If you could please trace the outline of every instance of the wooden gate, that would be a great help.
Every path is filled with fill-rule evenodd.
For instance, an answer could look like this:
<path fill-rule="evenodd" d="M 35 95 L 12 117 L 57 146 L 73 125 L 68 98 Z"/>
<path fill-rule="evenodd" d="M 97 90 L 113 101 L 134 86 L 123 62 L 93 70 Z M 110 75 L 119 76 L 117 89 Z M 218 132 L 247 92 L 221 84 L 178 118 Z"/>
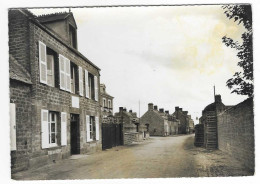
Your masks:
<path fill-rule="evenodd" d="M 102 150 L 108 149 L 116 146 L 123 145 L 123 137 L 122 124 L 112 124 L 102 123 Z"/>

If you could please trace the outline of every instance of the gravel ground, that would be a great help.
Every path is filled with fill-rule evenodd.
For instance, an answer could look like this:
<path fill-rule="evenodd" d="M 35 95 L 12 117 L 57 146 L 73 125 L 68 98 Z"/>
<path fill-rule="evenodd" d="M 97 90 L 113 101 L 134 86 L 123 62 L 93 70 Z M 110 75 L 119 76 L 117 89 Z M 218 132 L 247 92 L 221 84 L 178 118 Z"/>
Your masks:
<path fill-rule="evenodd" d="M 120 146 L 105 151 L 101 151 L 90 155 L 75 155 L 68 159 L 63 160 L 59 162 L 36 169 L 24 171 L 12 174 L 12 178 L 18 180 L 53 180 L 76 179 L 101 179 L 124 178 L 162 178 L 185 177 L 203 177 L 226 176 L 242 176 L 253 175 L 242 166 L 241 166 L 239 162 L 218 150 L 213 151 L 209 151 L 202 148 L 193 147 L 194 135 L 182 135 L 184 136 L 160 137 L 151 137 L 150 139 L 140 143 L 136 143 L 128 146 Z"/>

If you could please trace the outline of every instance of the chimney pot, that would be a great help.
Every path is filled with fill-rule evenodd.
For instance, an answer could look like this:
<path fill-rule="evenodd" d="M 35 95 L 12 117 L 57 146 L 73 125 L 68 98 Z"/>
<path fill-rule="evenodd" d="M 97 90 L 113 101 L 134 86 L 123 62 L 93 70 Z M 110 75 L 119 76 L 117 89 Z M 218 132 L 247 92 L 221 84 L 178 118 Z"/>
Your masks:
<path fill-rule="evenodd" d="M 154 107 L 154 110 L 158 110 L 158 106 L 156 104 Z"/>
<path fill-rule="evenodd" d="M 148 106 L 148 110 L 153 110 L 153 103 L 149 103 Z"/>
<path fill-rule="evenodd" d="M 161 108 L 158 110 L 162 113 L 165 111 L 163 110 L 165 109 Z"/>
<path fill-rule="evenodd" d="M 215 102 L 220 103 L 222 102 L 221 95 L 215 95 Z"/>
<path fill-rule="evenodd" d="M 123 107 L 119 107 L 119 112 L 122 112 L 123 111 Z"/>

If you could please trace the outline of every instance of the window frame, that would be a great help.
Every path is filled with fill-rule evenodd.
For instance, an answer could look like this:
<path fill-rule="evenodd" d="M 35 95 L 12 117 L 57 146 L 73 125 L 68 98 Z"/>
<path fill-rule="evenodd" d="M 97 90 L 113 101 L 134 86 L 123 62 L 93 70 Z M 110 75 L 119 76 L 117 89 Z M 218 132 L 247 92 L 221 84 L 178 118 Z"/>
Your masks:
<path fill-rule="evenodd" d="M 47 47 L 46 48 L 46 58 L 47 62 L 46 60 L 47 72 L 47 85 L 53 87 L 55 87 L 55 67 L 54 63 L 55 61 L 55 57 L 54 53 L 52 54 L 48 54 L 48 50 L 52 50 L 50 51 L 54 52 L 53 50 Z M 51 65 L 52 70 L 48 70 L 48 66 L 50 65 L 48 65 L 50 61 L 49 60 L 49 56 L 52 56 Z M 52 71 L 52 77 L 51 81 L 52 79 L 52 84 L 48 82 L 50 81 L 48 80 L 50 75 L 49 72 L 50 71 Z"/>
<path fill-rule="evenodd" d="M 107 107 L 106 104 L 106 98 L 103 98 L 103 106 L 104 108 Z"/>
<path fill-rule="evenodd" d="M 49 139 L 48 144 L 49 142 L 49 147 L 54 147 L 58 146 L 57 141 L 57 123 L 58 125 L 57 121 L 58 117 L 57 113 L 53 111 L 49 111 L 48 116 L 48 135 Z M 55 143 L 51 143 L 52 134 L 54 133 L 55 137 Z M 51 124 L 54 123 L 55 125 L 54 124 L 55 128 L 55 131 L 53 132 L 51 128 Z M 54 121 L 52 121 L 52 115 L 54 115 Z"/>
<path fill-rule="evenodd" d="M 95 141 L 96 139 L 96 135 L 95 137 L 96 132 L 95 127 L 95 116 L 88 116 L 90 117 L 89 128 L 90 140 Z"/>

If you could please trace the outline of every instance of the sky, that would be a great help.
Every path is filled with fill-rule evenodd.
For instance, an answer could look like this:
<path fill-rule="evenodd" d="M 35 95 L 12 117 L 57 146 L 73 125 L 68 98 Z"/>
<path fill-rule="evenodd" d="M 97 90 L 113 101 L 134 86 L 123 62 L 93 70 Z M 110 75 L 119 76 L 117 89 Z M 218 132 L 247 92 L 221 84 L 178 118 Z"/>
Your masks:
<path fill-rule="evenodd" d="M 196 117 L 200 117 L 202 111 L 206 106 L 214 101 L 214 96 L 213 87 L 215 84 L 216 94 L 221 94 L 223 103 L 227 105 L 234 105 L 245 100 L 247 96 L 232 94 L 226 85 L 226 81 L 237 71 L 241 70 L 237 65 L 238 59 L 236 55 L 237 51 L 231 48 L 226 47 L 222 42 L 222 37 L 226 35 L 241 43 L 241 35 L 245 30 L 243 25 L 238 25 L 232 20 L 227 19 L 221 6 L 217 5 L 205 5 L 201 6 L 172 6 L 150 7 L 125 7 L 103 8 L 71 8 L 78 27 L 77 33 L 78 35 L 78 50 L 101 69 L 101 83 L 105 83 L 107 92 L 114 97 L 114 112 L 118 112 L 118 108 L 122 106 L 139 114 L 139 101 L 140 103 L 140 113 L 141 117 L 147 110 L 149 102 L 157 106 L 173 113 L 176 105 L 189 112 L 197 124 Z M 36 9 L 30 10 L 37 15 L 56 12 L 70 11 L 66 8 L 64 9 Z"/>

